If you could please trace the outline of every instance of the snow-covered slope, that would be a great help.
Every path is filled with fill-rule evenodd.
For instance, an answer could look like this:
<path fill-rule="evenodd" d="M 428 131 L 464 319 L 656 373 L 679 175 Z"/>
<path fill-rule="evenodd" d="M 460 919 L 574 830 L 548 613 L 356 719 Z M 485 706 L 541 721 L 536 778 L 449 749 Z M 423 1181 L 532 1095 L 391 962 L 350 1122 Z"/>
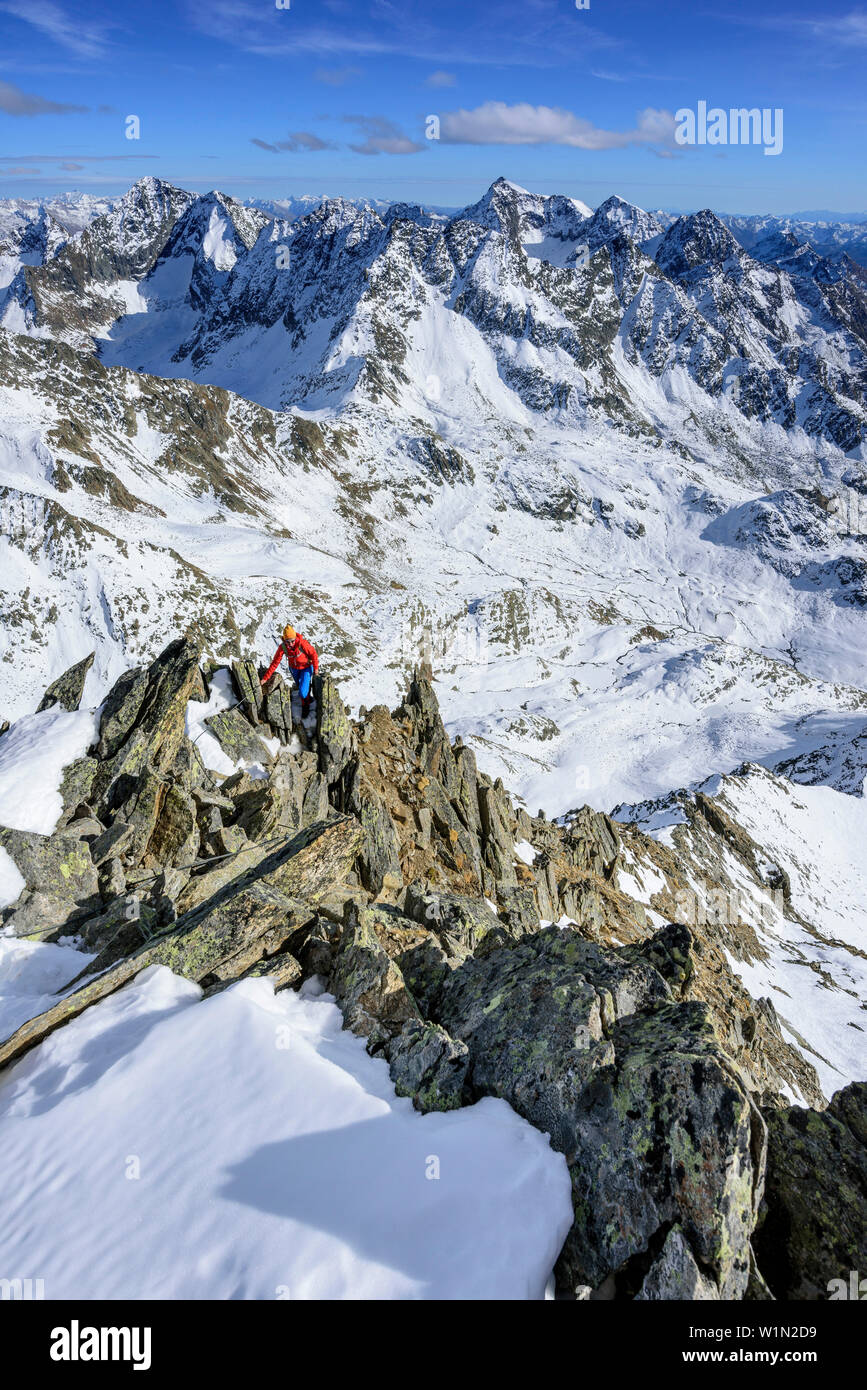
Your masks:
<path fill-rule="evenodd" d="M 329 996 L 274 990 L 268 980 L 245 982 L 201 1003 L 201 988 L 157 966 L 68 1026 L 0 1078 L 0 1151 L 5 1171 L 18 1174 L 0 1196 L 5 1256 L 11 1269 L 39 1269 L 45 1298 L 186 1299 L 541 1299 L 572 1217 L 570 1179 L 564 1158 L 502 1100 L 488 1098 L 455 1113 L 421 1115 L 394 1093 L 386 1062 L 368 1057 L 363 1040 L 343 1030 L 343 1017 Z M 58 972 L 81 969 L 82 955 L 64 948 L 0 939 L 0 998 L 10 1026 L 18 999 L 34 1001 L 58 988 Z"/>

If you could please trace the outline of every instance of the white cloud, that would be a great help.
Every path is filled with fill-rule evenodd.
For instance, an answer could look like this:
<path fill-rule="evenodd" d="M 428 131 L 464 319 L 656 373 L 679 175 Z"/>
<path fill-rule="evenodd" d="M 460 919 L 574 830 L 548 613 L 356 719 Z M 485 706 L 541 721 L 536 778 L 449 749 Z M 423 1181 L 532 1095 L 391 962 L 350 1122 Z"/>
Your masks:
<path fill-rule="evenodd" d="M 474 109 L 446 112 L 441 115 L 441 139 L 445 143 L 527 145 L 555 144 L 588 150 L 607 150 L 635 145 L 669 145 L 673 143 L 675 123 L 673 113 L 648 107 L 638 114 L 636 128 L 625 131 L 614 131 L 603 129 L 565 109 L 521 103 L 510 105 L 504 102 L 490 101 Z"/>

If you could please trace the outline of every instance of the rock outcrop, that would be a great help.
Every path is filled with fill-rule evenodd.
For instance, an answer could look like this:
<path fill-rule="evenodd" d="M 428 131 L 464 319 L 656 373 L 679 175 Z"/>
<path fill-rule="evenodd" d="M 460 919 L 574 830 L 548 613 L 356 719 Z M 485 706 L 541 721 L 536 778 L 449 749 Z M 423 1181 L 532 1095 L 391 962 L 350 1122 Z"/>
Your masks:
<path fill-rule="evenodd" d="M 255 662 L 238 658 L 229 673 L 238 703 L 206 721 L 235 770 L 227 775 L 208 770 L 186 732 L 188 702 L 207 698 L 217 670 L 188 633 L 149 664 L 122 675 L 103 703 L 96 742 L 63 776 L 63 817 L 49 837 L 0 828 L 0 841 L 25 878 L 25 891 L 3 915 L 5 929 L 28 938 L 77 940 L 90 955 L 79 977 L 48 1009 L 0 1044 L 2 1066 L 151 965 L 167 965 L 211 994 L 251 975 L 266 976 L 278 990 L 320 976 L 371 1053 L 386 1062 L 397 1091 L 422 1111 L 455 1109 L 489 1095 L 505 1099 L 565 1156 L 572 1179 L 574 1222 L 556 1267 L 561 1295 L 661 1300 L 823 1297 L 830 1270 L 863 1255 L 866 1199 L 864 1086 L 841 1093 L 824 1113 L 790 1108 L 783 1094 L 795 1077 L 810 1099 L 821 1094 L 809 1064 L 785 1041 L 770 1008 L 749 999 L 713 933 L 670 919 L 661 929 L 623 885 L 640 859 L 658 879 L 655 912 L 675 903 L 683 868 L 669 850 L 601 813 L 581 807 L 557 824 L 530 815 L 478 767 L 472 749 L 448 739 L 429 674 L 416 670 L 404 701 L 392 712 L 380 705 L 353 721 L 327 673 L 316 678 L 316 730 L 303 724 L 281 682 L 263 688 Z M 703 832 L 732 842 L 738 828 L 721 820 L 701 811 Z M 83 675 L 56 683 L 56 698 L 74 705 Z"/>

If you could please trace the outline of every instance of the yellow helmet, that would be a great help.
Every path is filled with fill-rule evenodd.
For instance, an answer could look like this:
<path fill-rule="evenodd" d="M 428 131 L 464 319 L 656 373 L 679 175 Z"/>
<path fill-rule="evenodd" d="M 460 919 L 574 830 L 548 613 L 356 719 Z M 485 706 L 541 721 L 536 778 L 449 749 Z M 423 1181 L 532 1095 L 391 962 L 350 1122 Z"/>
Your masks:
<path fill-rule="evenodd" d="M 290 625 L 286 625 L 283 630 L 283 637 L 286 641 L 293 642 L 296 636 L 296 630 Z"/>

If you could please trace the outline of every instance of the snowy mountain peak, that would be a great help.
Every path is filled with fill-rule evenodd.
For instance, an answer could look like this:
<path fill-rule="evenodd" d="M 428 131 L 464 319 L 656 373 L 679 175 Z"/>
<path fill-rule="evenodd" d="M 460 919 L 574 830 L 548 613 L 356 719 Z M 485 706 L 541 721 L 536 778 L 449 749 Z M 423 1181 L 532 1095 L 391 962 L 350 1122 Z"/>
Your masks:
<path fill-rule="evenodd" d="M 657 263 L 667 274 L 677 277 L 700 267 L 723 264 L 730 259 L 739 259 L 742 253 L 734 236 L 719 218 L 709 208 L 680 218 L 665 232 L 655 257 Z"/>

